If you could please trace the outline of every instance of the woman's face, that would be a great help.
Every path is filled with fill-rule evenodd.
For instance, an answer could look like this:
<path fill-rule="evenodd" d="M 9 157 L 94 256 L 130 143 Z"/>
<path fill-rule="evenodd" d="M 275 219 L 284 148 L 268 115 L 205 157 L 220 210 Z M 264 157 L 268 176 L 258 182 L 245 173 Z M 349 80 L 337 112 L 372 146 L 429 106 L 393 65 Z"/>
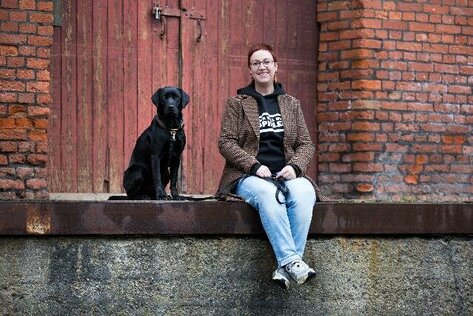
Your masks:
<path fill-rule="evenodd" d="M 254 80 L 256 85 L 265 85 L 274 82 L 274 78 L 277 71 L 277 64 L 278 63 L 274 62 L 272 54 L 266 50 L 258 50 L 253 53 L 250 58 L 250 69 L 249 67 L 250 74 Z"/>

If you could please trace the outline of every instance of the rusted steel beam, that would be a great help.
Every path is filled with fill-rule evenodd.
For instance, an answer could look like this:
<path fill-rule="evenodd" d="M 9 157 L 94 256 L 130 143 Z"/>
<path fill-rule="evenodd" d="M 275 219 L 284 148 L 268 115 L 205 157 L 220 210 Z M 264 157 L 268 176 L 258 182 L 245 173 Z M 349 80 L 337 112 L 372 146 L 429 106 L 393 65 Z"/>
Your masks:
<path fill-rule="evenodd" d="M 259 218 L 254 209 L 242 202 L 201 201 L 197 202 L 114 201 L 4 201 L 0 203 L 0 235 L 116 235 L 139 234 L 168 235 L 251 235 L 263 233 Z M 310 234 L 323 235 L 363 235 L 456 234 L 473 234 L 473 203 L 421 204 L 357 203 L 318 203 L 315 208 Z"/>

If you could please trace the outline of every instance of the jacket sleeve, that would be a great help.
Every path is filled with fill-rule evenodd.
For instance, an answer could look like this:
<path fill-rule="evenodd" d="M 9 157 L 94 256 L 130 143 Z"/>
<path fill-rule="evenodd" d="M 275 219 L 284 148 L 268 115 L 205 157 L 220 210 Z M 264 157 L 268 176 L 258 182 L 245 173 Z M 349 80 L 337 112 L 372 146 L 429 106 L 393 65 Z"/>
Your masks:
<path fill-rule="evenodd" d="M 241 147 L 240 140 L 243 130 L 243 110 L 239 101 L 233 98 L 228 98 L 226 108 L 222 120 L 220 135 L 218 141 L 219 150 L 221 154 L 229 164 L 245 173 L 250 173 L 251 167 L 258 162 L 255 157 L 251 155 Z"/>
<path fill-rule="evenodd" d="M 295 142 L 293 146 L 294 154 L 291 158 L 287 163 L 288 165 L 292 164 L 297 166 L 301 172 L 300 176 L 304 175 L 312 159 L 315 150 L 315 146 L 312 141 L 310 135 L 309 131 L 307 127 L 299 101 L 297 101 L 295 112 L 296 112 L 296 126 L 297 134 Z"/>

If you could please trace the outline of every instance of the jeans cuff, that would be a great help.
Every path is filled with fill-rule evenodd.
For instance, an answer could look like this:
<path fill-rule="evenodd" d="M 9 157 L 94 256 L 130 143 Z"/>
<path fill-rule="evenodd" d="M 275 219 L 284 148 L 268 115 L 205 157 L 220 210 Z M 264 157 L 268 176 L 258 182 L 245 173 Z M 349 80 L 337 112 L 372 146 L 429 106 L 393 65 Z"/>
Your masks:
<path fill-rule="evenodd" d="M 278 263 L 278 267 L 282 267 L 294 261 L 298 260 L 302 260 L 300 256 L 298 255 L 291 255 L 289 256 L 284 258 Z"/>

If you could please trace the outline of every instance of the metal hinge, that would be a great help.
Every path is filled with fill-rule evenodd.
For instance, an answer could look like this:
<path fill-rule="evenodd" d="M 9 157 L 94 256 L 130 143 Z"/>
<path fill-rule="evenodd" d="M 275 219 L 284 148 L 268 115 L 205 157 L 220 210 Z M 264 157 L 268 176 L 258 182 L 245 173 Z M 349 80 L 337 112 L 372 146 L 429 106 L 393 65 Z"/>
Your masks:
<path fill-rule="evenodd" d="M 203 34 L 202 21 L 206 19 L 205 15 L 205 11 L 200 11 L 193 8 L 189 9 L 190 10 L 185 9 L 171 8 L 167 6 L 162 7 L 158 4 L 154 4 L 152 11 L 155 20 L 161 22 L 160 38 L 163 39 L 166 33 L 166 21 L 165 17 L 176 17 L 181 18 L 179 17 L 184 16 L 189 19 L 197 21 L 198 31 L 197 42 L 201 41 Z"/>

